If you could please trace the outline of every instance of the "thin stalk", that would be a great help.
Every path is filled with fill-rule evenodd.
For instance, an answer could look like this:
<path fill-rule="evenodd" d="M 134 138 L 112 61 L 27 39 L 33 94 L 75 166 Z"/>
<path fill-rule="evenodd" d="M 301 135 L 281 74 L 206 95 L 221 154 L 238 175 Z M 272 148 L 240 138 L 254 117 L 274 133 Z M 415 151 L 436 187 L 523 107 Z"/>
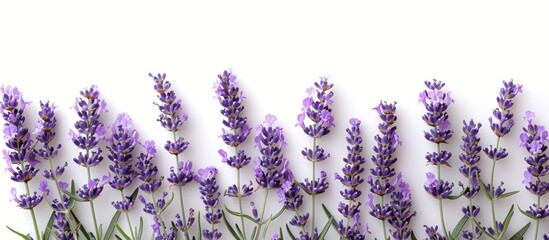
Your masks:
<path fill-rule="evenodd" d="M 473 239 L 476 239 L 475 229 L 474 222 L 474 217 L 472 217 L 473 208 L 472 199 L 473 198 L 469 198 L 468 200 L 469 204 L 469 212 L 471 216 L 469 220 L 471 225 L 471 232 L 473 236 Z M 472 182 L 470 177 L 469 177 L 468 181 L 468 185 L 471 192 L 472 189 Z M 471 170 L 471 166 L 469 166 L 469 171 Z M 471 172 L 469 172 L 469 176 L 471 174 Z"/>
<path fill-rule="evenodd" d="M 101 237 L 99 233 L 99 229 L 97 223 L 95 211 L 93 200 L 94 199 L 90 199 L 90 201 L 89 201 L 91 209 L 94 226 L 96 232 L 96 236 L 98 240 L 101 240 Z M 88 182 L 90 179 L 91 181 L 91 170 L 89 166 L 85 168 L 87 169 Z M 86 150 L 88 155 L 88 151 L 90 150 Z"/>
<path fill-rule="evenodd" d="M 136 239 L 133 229 L 131 222 L 131 220 L 129 216 L 129 214 L 126 210 L 125 213 L 128 224 L 132 238 L 133 239 L 135 240 Z M 125 200 L 125 196 L 123 192 L 124 191 L 120 191 L 122 199 L 123 202 Z"/>
<path fill-rule="evenodd" d="M 448 239 L 450 239 L 447 232 L 444 218 L 443 205 L 442 197 L 441 199 L 439 196 L 438 200 L 439 204 L 439 208 L 441 223 L 445 238 Z M 441 168 L 440 164 L 437 164 L 437 177 L 440 184 L 441 184 Z M 437 146 L 437 153 L 440 154 L 441 150 L 440 143 L 438 143 Z"/>
<path fill-rule="evenodd" d="M 237 193 L 239 204 L 239 210 L 242 215 L 243 213 L 242 197 L 241 190 L 241 172 L 239 167 L 237 170 L 237 189 L 238 187 Z M 242 231 L 244 239 L 247 239 L 246 236 L 245 224 L 243 215 L 239 218 L 241 219 Z M 213 229 L 213 226 L 212 227 Z"/>
<path fill-rule="evenodd" d="M 311 190 L 312 202 L 312 215 L 311 234 L 314 234 L 315 226 L 315 218 L 316 200 L 315 202 L 316 196 L 315 190 L 316 186 L 316 160 L 313 160 L 312 175 L 312 186 Z M 315 152 L 316 146 L 316 142 L 317 138 L 315 136 L 313 139 L 313 146 L 312 151 Z"/>
<path fill-rule="evenodd" d="M 186 240 L 189 240 L 190 238 L 188 232 L 188 226 L 186 226 L 186 220 L 187 220 L 185 212 L 184 202 L 183 197 L 183 193 L 182 186 L 178 186 L 179 199 L 182 217 L 183 218 L 183 222 L 185 226 L 183 230 L 184 230 L 184 235 Z M 180 165 L 179 155 L 175 155 L 176 163 L 176 168 L 178 172 L 179 170 L 179 163 Z M 173 134 L 173 138 L 174 144 L 177 140 L 176 133 L 174 130 Z"/>
<path fill-rule="evenodd" d="M 37 240 L 41 240 L 37 222 L 36 217 L 34 210 L 34 209 L 31 208 L 30 210 L 34 227 L 35 232 Z M 25 186 L 27 195 L 30 196 L 30 190 L 27 182 L 25 182 Z"/>
<path fill-rule="evenodd" d="M 261 210 L 260 220 L 257 225 L 258 225 L 257 232 L 255 239 L 259 239 L 259 235 L 262 225 L 263 220 L 266 207 L 267 203 L 268 196 L 269 190 L 269 188 L 266 188 L 265 191 L 263 203 L 262 212 Z"/>
<path fill-rule="evenodd" d="M 499 231 L 497 225 L 495 209 L 495 199 L 493 195 L 495 191 L 494 182 L 495 170 L 496 164 L 496 160 L 494 159 L 492 159 L 493 163 L 492 164 L 491 174 L 490 187 L 490 193 L 492 196 L 492 200 L 490 200 L 492 215 L 492 219 L 495 233 L 496 236 L 499 235 Z M 501 137 L 498 137 L 495 149 L 497 151 L 499 148 L 500 141 Z"/>

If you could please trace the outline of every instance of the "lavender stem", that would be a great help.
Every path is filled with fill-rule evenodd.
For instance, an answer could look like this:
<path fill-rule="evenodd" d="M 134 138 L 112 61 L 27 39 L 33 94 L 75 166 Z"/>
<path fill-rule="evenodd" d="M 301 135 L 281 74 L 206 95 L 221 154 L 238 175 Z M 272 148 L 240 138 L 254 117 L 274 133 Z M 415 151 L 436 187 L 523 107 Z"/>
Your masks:
<path fill-rule="evenodd" d="M 179 192 L 179 196 L 181 211 L 183 219 L 184 224 L 186 225 L 186 216 L 185 212 L 184 201 L 182 191 L 183 193 L 182 187 L 180 184 L 178 187 Z M 188 232 L 188 226 L 185 226 L 184 231 L 185 239 L 188 240 L 190 239 Z M 180 163 L 179 156 L 178 154 L 175 155 L 176 161 L 176 168 L 178 168 Z M 176 132 L 174 130 L 173 135 L 174 143 L 177 142 Z"/>
<path fill-rule="evenodd" d="M 30 209 L 30 210 L 33 222 L 35 233 L 36 234 L 36 238 L 39 240 L 41 239 L 40 236 L 38 228 L 38 226 L 35 213 L 33 208 Z M 30 196 L 30 190 L 28 184 L 28 182 L 25 182 L 25 186 L 27 195 Z"/>
<path fill-rule="evenodd" d="M 126 218 L 128 223 L 129 229 L 130 227 L 130 231 L 132 238 L 132 239 L 136 239 L 133 229 L 131 222 L 131 219 L 130 219 L 128 211 L 125 211 Z M 122 190 L 119 192 L 121 193 L 122 201 L 124 201 L 125 197 L 125 196 Z"/>
<path fill-rule="evenodd" d="M 311 234 L 314 234 L 315 226 L 315 209 L 316 203 L 315 199 L 316 193 L 315 195 L 316 183 L 316 161 L 313 161 L 312 176 L 312 194 L 311 192 L 312 198 L 312 214 Z M 313 150 L 316 149 L 317 142 L 316 144 L 317 137 L 313 138 Z"/>
<path fill-rule="evenodd" d="M 494 183 L 494 179 L 496 163 L 496 159 L 492 159 L 493 163 L 492 164 L 491 174 L 490 187 L 490 192 L 492 195 L 490 202 L 491 205 L 492 217 L 494 228 L 495 234 L 496 236 L 499 235 L 499 231 L 497 225 L 495 209 L 495 205 L 494 194 L 495 190 Z M 498 137 L 495 149 L 499 149 L 499 146 L 501 137 Z"/>
<path fill-rule="evenodd" d="M 97 236 L 96 236 L 98 240 L 101 240 L 101 237 L 99 233 L 99 229 L 97 223 L 93 199 L 89 199 L 91 200 L 89 201 L 91 209 L 94 226 L 96 233 Z M 88 181 L 91 180 L 91 170 L 90 166 L 85 167 L 87 168 Z M 86 155 L 90 154 L 89 153 L 89 150 L 86 150 Z"/>

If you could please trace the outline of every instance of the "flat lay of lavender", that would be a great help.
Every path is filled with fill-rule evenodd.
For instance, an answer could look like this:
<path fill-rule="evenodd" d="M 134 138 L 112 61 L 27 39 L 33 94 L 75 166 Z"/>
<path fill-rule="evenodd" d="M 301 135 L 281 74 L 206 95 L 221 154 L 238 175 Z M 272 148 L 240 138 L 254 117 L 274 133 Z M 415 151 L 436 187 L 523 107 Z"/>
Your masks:
<path fill-rule="evenodd" d="M 142 127 L 127 112 L 111 113 L 107 106 L 116 103 L 116 96 L 102 96 L 100 86 L 90 85 L 73 94 L 76 100 L 67 110 L 46 99 L 33 99 L 16 86 L 2 85 L 3 155 L 6 170 L 2 181 L 12 181 L 10 206 L 26 214 L 33 231 L 21 231 L 21 226 L 7 225 L 2 231 L 9 232 L 13 239 L 153 239 L 157 240 L 170 239 L 312 239 L 523 239 L 527 232 L 535 239 L 549 239 L 547 229 L 549 208 L 545 194 L 549 192 L 547 145 L 549 132 L 534 111 L 515 112 L 513 106 L 524 97 L 527 87 L 512 80 L 504 80 L 501 85 L 494 85 L 487 99 L 495 99 L 497 104 L 487 119 L 464 119 L 456 123 L 453 109 L 458 106 L 451 85 L 436 79 L 417 82 L 418 98 L 397 100 L 418 102 L 424 111 L 419 119 L 405 119 L 422 123 L 426 127 L 416 130 L 416 140 L 427 140 L 432 147 L 425 150 L 423 163 L 415 159 L 417 167 L 425 172 L 424 185 L 414 185 L 410 178 L 410 169 L 402 168 L 401 161 L 409 161 L 399 124 L 404 120 L 398 114 L 403 111 L 396 101 L 379 100 L 367 109 L 379 117 L 377 122 L 367 122 L 358 118 L 337 119 L 337 94 L 344 95 L 343 89 L 338 89 L 337 82 L 325 75 L 305 86 L 305 98 L 291 109 L 300 109 L 295 119 L 282 120 L 273 114 L 254 116 L 260 110 L 244 108 L 248 100 L 241 84 L 245 84 L 232 70 L 225 70 L 213 78 L 213 101 L 221 106 L 216 109 L 199 109 L 220 113 L 219 135 L 220 149 L 215 149 L 218 159 L 200 159 L 199 155 L 187 153 L 187 149 L 211 149 L 194 143 L 183 136 L 200 129 L 185 127 L 197 113 L 190 110 L 193 102 L 184 102 L 185 88 L 173 87 L 178 84 L 165 73 L 151 73 L 136 85 L 149 89 L 158 126 Z M 510 173 L 523 176 L 522 189 L 507 189 L 505 175 L 497 171 L 497 165 L 511 160 L 506 146 L 519 145 L 525 168 Z M 419 224 L 417 216 L 426 211 L 415 206 L 417 198 L 431 203 L 432 222 Z M 289 139 L 285 133 L 295 130 L 305 134 L 303 142 Z M 163 144 L 141 137 L 147 131 L 158 134 Z M 69 159 L 58 157 L 70 146 L 78 153 Z M 72 178 L 64 174 L 71 164 L 82 174 Z M 75 112 L 78 120 L 71 124 L 59 118 Z M 345 154 L 338 156 L 326 150 L 329 142 L 329 149 L 346 148 Z M 331 132 L 344 132 L 344 139 L 326 139 Z M 326 201 L 323 195 L 332 192 L 338 196 L 338 202 Z M 521 192 L 532 195 L 529 201 L 514 199 Z M 301 154 L 291 157 L 286 151 L 296 147 Z M 101 198 L 111 199 L 108 206 L 97 204 Z M 323 166 L 327 162 L 339 168 L 329 170 Z M 293 168 L 298 161 L 303 161 L 304 169 Z M 520 131 L 515 139 L 510 139 L 511 131 Z M 112 115 L 115 121 L 107 122 L 105 115 Z M 263 119 L 253 126 L 249 119 Z M 446 176 L 452 170 L 459 179 Z M 481 137 L 482 130 L 490 133 Z M 37 119 L 34 124 L 26 120 Z M 518 213 L 526 217 L 517 219 Z"/>

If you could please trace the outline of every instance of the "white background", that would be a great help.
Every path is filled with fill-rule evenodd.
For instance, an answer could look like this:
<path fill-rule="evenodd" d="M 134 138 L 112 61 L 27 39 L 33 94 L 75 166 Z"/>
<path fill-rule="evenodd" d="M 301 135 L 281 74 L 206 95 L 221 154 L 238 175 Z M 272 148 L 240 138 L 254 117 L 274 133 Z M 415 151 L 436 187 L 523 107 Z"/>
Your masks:
<path fill-rule="evenodd" d="M 281 2 L 260 4 L 255 2 L 182 4 L 171 2 L 153 3 L 121 2 L 77 3 L 68 1 L 60 3 L 0 3 L 0 83 L 19 86 L 26 100 L 34 102 L 26 111 L 29 127 L 36 119 L 39 100 L 52 100 L 58 107 L 58 142 L 64 145 L 57 163 L 69 161 L 70 167 L 64 179 L 72 178 L 83 185 L 85 169 L 75 166 L 72 158 L 78 153 L 66 135 L 77 117 L 71 108 L 80 90 L 93 84 L 98 85 L 102 97 L 108 101 L 109 112 L 101 119 L 109 126 L 119 112 L 129 112 L 141 134 L 141 140 L 154 139 L 160 148 L 169 136 L 156 121 L 155 93 L 147 73 L 166 73 L 190 118 L 181 134 L 192 144 L 182 157 L 194 161 L 195 169 L 211 165 L 220 168 L 219 180 L 222 190 L 235 181 L 236 172 L 223 164 L 216 150 L 226 147 L 220 138 L 222 117 L 212 87 L 217 75 L 230 67 L 239 77 L 238 83 L 247 98 L 244 113 L 253 127 L 261 123 L 267 113 L 277 115 L 278 124 L 284 128 L 288 145 L 284 151 L 299 179 L 310 176 L 310 163 L 302 159 L 299 151 L 312 143 L 295 124 L 305 92 L 321 75 L 328 74 L 335 85 L 334 112 L 337 128 L 319 142 L 333 157 L 317 166 L 329 172 L 331 187 L 320 199 L 336 214 L 340 184 L 332 180 L 333 173 L 343 166 L 342 158 L 345 154 L 345 129 L 351 116 L 362 119 L 365 155 L 369 160 L 379 118 L 371 109 L 381 100 L 398 101 L 398 131 L 403 142 L 397 153 L 399 161 L 396 165 L 412 188 L 414 210 L 418 212 L 411 225 L 419 238 L 425 237 L 422 225 L 440 224 L 435 201 L 422 190 L 426 171 L 434 171 L 434 167 L 425 166 L 424 154 L 435 149 L 422 137 L 426 126 L 421 119 L 424 109 L 418 101 L 418 93 L 424 89 L 423 81 L 436 78 L 447 83 L 446 88 L 452 91 L 455 103 L 448 112 L 456 134 L 445 148 L 455 153 L 450 163 L 455 167 L 442 169 L 445 177 L 453 181 L 464 180 L 458 173 L 461 120 L 473 118 L 485 125 L 480 132 L 482 146 L 495 144 L 495 137 L 489 129 L 487 120 L 496 104 L 495 98 L 503 81 L 512 79 L 525 86 L 514 107 L 517 125 L 501 143 L 510 153 L 508 158 L 498 163 L 496 180 L 505 180 L 508 191 L 521 190 L 520 194 L 498 203 L 498 217 L 501 221 L 513 202 L 526 209 L 535 199 L 521 184 L 526 152 L 518 147 L 520 128 L 526 124 L 521 117 L 526 110 L 537 112 L 536 122 L 549 124 L 547 84 L 549 47 L 547 6 L 539 2 L 512 3 L 507 1 L 444 3 L 436 1 L 399 1 L 368 3 Z M 16 208 L 9 200 L 9 189 L 14 185 L 5 172 L 0 179 L 0 203 L 3 215 L 0 219 L 0 236 L 11 239 L 15 238 L 3 225 L 8 225 L 24 232 L 33 233 L 29 212 Z M 99 201 L 98 215 L 105 226 L 113 211 L 110 203 L 120 195 L 107 187 Z M 453 227 L 460 217 L 465 199 L 445 203 L 446 224 Z M 195 184 L 191 184 L 186 199 L 188 208 L 203 209 Z M 164 176 L 175 160 L 160 149 L 158 163 Z M 368 209 L 363 207 L 363 218 L 373 230 L 374 236 L 380 238 L 380 224 L 367 214 Z M 517 211 L 508 233 L 515 232 L 530 220 Z M 88 204 L 78 204 L 76 208 L 91 231 Z M 49 210 L 43 203 L 37 211 L 42 215 L 39 226 L 44 227 Z M 482 200 L 482 217 L 486 223 L 490 222 L 487 202 Z M 250 137 L 245 147 L 250 156 L 258 155 Z M 285 223 L 290 213 L 272 224 L 270 230 L 274 231 Z M 488 177 L 490 160 L 482 156 L 483 176 Z M 267 211 L 280 209 L 274 193 Z M 134 224 L 141 213 L 139 202 L 132 212 Z M 97 177 L 108 164 L 107 160 L 92 173 Z M 251 179 L 252 166 L 248 166 L 244 179 Z M 252 197 L 258 203 L 263 196 L 261 190 Z M 234 208 L 236 202 L 231 199 L 221 202 Z M 533 236 L 533 227 L 527 234 L 526 240 Z M 179 207 L 175 203 L 170 215 Z M 324 218 L 319 207 L 318 215 Z M 22 185 L 15 185 L 22 192 Z"/>

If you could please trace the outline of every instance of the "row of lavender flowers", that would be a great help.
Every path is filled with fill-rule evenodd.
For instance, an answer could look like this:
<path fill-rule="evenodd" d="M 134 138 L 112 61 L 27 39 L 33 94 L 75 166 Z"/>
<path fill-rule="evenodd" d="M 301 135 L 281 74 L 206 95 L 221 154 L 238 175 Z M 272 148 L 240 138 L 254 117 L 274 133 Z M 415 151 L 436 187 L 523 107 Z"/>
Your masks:
<path fill-rule="evenodd" d="M 289 224 L 299 230 L 298 235 L 286 224 L 286 235 L 292 239 L 323 239 L 331 227 L 335 228 L 342 239 L 365 239 L 370 232 L 367 225 L 360 219 L 362 186 L 365 181 L 370 185 L 368 197 L 369 214 L 382 222 L 384 239 L 415 239 L 409 223 L 416 214 L 412 209 L 412 200 L 409 186 L 393 165 L 397 160 L 395 153 L 401 143 L 396 130 L 396 103 L 382 102 L 375 108 L 381 119 L 375 141 L 370 172 L 366 179 L 359 119 L 350 119 L 346 137 L 348 154 L 343 159 L 344 167 L 333 177 L 345 186 L 340 192 L 344 201 L 340 202 L 338 210 L 342 217 L 338 222 L 323 204 L 323 209 L 329 220 L 320 226 L 316 222 L 316 196 L 325 192 L 329 186 L 326 172 L 317 170 L 315 165 L 331 157 L 318 143 L 335 126 L 332 114 L 333 86 L 325 76 L 308 89 L 297 124 L 311 139 L 311 148 L 305 147 L 301 153 L 312 165 L 311 179 L 296 180 L 288 166 L 288 161 L 283 154 L 284 140 L 283 129 L 275 124 L 277 118 L 270 114 L 256 129 L 255 143 L 260 153 L 254 160 L 255 183 L 242 184 L 241 173 L 252 160 L 240 146 L 252 132 L 243 113 L 245 97 L 236 84 L 237 77 L 227 70 L 219 75 L 214 89 L 222 109 L 224 130 L 221 138 L 233 151 L 218 150 L 222 161 L 236 170 L 236 184 L 229 186 L 222 196 L 238 198 L 238 211 L 218 206 L 221 193 L 216 179 L 217 169 L 213 166 L 194 171 L 191 162 L 179 159 L 189 144 L 179 133 L 188 115 L 180 113 L 182 106 L 165 74 L 151 75 L 158 98 L 159 122 L 162 127 L 172 133 L 173 137 L 164 144 L 164 149 L 174 156 L 174 163 L 166 180 L 174 187 L 171 200 L 168 192 L 158 193 L 165 176 L 158 176 L 158 169 L 155 165 L 156 145 L 152 140 L 141 141 L 129 115 L 121 113 L 109 128 L 100 121 L 101 115 L 107 111 L 106 102 L 100 98 L 96 85 L 82 91 L 73 108 L 80 118 L 69 133 L 71 140 L 82 151 L 72 160 L 86 169 L 88 182 L 79 188 L 73 183 L 62 182 L 62 175 L 68 163 L 57 164 L 55 159 L 62 145 L 53 145 L 56 126 L 55 107 L 51 102 L 40 103 L 39 121 L 33 134 L 25 125 L 24 109 L 27 104 L 16 87 L 2 86 L 4 129 L 7 149 L 3 151 L 13 181 L 24 183 L 26 193 L 18 194 L 12 189 L 13 199 L 19 207 L 29 210 L 32 216 L 36 239 L 108 239 L 113 238 L 142 239 L 143 220 L 134 228 L 129 213 L 138 199 L 144 211 L 152 216 L 154 239 L 201 238 L 220 239 L 222 234 L 215 225 L 222 222 L 234 239 L 254 239 L 265 238 L 269 225 L 286 210 L 294 215 Z M 496 145 L 482 150 L 493 162 L 491 179 L 487 185 L 480 177 L 478 165 L 481 149 L 477 135 L 481 125 L 472 121 L 464 122 L 462 152 L 458 158 L 465 164 L 458 169 L 467 179 L 465 183 L 459 183 L 463 190 L 452 196 L 454 184 L 443 180 L 440 173 L 441 166 L 447 165 L 452 154 L 440 148 L 453 136 L 446 110 L 453 102 L 449 92 L 443 91 L 444 83 L 435 80 L 426 83 L 428 89 L 420 93 L 420 100 L 428 111 L 422 118 L 431 129 L 424 134 L 426 139 L 436 144 L 438 151 L 426 155 L 427 163 L 437 166 L 437 174 L 428 172 L 424 189 L 439 202 L 442 233 L 434 226 L 424 226 L 429 239 L 480 239 L 483 235 L 493 239 L 503 239 L 514 211 L 512 206 L 504 221 L 497 221 L 494 207 L 496 200 L 514 195 L 517 191 L 506 193 L 503 184 L 494 188 L 495 163 L 507 156 L 506 150 L 499 145 L 499 139 L 509 133 L 514 124 L 511 109 L 514 97 L 521 92 L 521 86 L 506 81 L 497 99 L 498 105 L 489 126 L 498 138 Z M 528 124 L 521 136 L 521 144 L 531 155 L 524 159 L 530 166 L 525 174 L 526 189 L 538 196 L 538 202 L 522 213 L 536 220 L 535 238 L 537 239 L 540 220 L 549 215 L 548 206 L 541 207 L 541 197 L 549 190 L 549 185 L 542 179 L 549 169 L 545 152 L 548 133 L 543 127 L 533 123 L 533 113 L 528 112 L 525 117 Z M 97 223 L 94 200 L 100 196 L 106 183 L 120 193 L 120 200 L 111 204 L 117 210 L 106 230 Z M 443 200 L 462 197 L 469 199 L 469 204 L 463 208 L 463 217 L 455 229 L 449 231 L 445 226 Z M 205 208 L 203 214 L 197 214 L 198 229 L 195 237 L 191 228 L 195 222 L 194 210 L 185 208 L 184 194 L 192 189 L 182 190 L 190 181 L 197 181 Z M 493 226 L 484 226 L 476 220 L 480 207 L 473 204 L 473 200 L 481 190 L 490 201 L 493 219 Z M 86 231 L 73 211 L 76 202 L 89 202 L 94 231 Z M 42 233 L 33 209 L 45 199 L 54 212 Z M 100 179 L 92 175 L 91 168 L 101 163 L 104 157 L 99 144 L 103 140 L 107 146 L 110 172 Z M 270 190 L 275 190 L 283 206 L 279 212 L 269 216 L 264 216 Z M 243 201 L 259 189 L 263 189 L 263 202 L 259 211 L 251 200 L 252 213 L 244 213 Z M 47 162 L 39 187 L 40 193 L 31 193 L 29 183 L 39 172 L 40 161 Z M 179 212 L 168 221 L 164 212 L 174 199 L 174 194 L 180 206 Z M 302 210 L 304 196 L 303 192 L 310 196 L 312 205 L 310 211 Z M 529 227 L 529 223 L 511 238 L 520 239 Z M 271 239 L 282 239 L 284 234 L 280 226 L 280 232 L 273 235 Z M 24 239 L 34 239 L 29 234 L 25 235 L 9 228 Z M 127 227 L 118 221 L 122 214 L 126 215 Z M 139 179 L 139 187 L 134 190 L 130 189 L 135 179 Z M 201 217 L 211 226 L 202 228 Z M 57 196 L 49 193 L 52 182 Z M 468 221 L 471 226 L 468 231 L 464 226 Z M 237 219 L 240 223 L 230 223 L 230 219 Z M 246 228 L 246 222 L 255 226 Z"/>

